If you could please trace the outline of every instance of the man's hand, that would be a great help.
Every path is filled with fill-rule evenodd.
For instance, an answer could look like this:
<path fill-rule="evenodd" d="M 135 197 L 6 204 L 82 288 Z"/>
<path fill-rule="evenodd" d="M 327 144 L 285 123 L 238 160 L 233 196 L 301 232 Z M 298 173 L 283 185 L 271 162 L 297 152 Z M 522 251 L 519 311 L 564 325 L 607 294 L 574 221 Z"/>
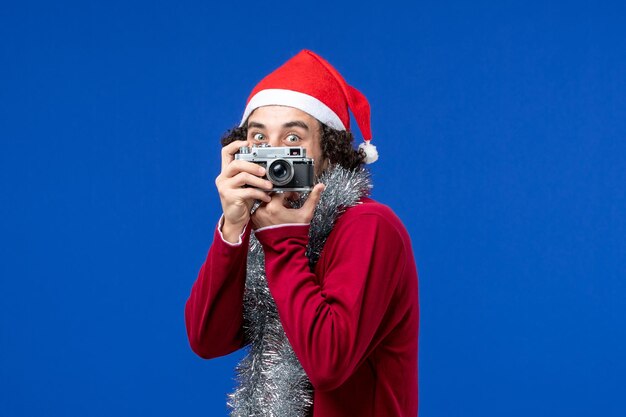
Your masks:
<path fill-rule="evenodd" d="M 250 219 L 250 210 L 256 199 L 266 203 L 271 203 L 271 197 L 265 192 L 257 188 L 272 190 L 273 184 L 269 181 L 261 178 L 265 173 L 265 169 L 257 164 L 246 161 L 233 159 L 239 148 L 249 144 L 245 141 L 235 141 L 222 148 L 222 171 L 215 181 L 218 191 L 224 215 L 224 222 L 222 228 L 224 239 L 232 243 L 237 242 L 240 234 Z M 244 187 L 245 185 L 256 188 Z"/>
<path fill-rule="evenodd" d="M 322 184 L 316 184 L 303 206 L 299 209 L 289 208 L 287 200 L 289 194 L 281 193 L 276 193 L 271 196 L 271 201 L 259 207 L 252 216 L 252 220 L 255 228 L 267 227 L 268 226 L 292 223 L 309 224 L 312 218 L 315 208 L 320 200 L 321 194 L 326 187 Z"/>

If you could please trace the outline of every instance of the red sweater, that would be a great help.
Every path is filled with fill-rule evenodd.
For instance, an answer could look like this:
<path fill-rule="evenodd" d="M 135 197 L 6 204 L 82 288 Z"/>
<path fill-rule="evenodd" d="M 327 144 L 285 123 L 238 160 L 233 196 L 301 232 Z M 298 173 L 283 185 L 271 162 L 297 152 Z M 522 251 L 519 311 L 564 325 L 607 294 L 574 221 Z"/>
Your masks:
<path fill-rule="evenodd" d="M 308 240 L 309 225 L 290 225 L 258 230 L 256 236 L 264 248 L 268 285 L 276 304 L 281 322 L 294 351 L 314 388 L 313 417 L 361 416 L 366 417 L 417 416 L 418 400 L 417 363 L 419 314 L 417 273 L 409 237 L 401 222 L 389 208 L 370 199 L 364 199 L 362 204 L 350 208 L 338 220 L 328 238 L 314 272 L 310 271 L 305 251 Z M 244 232 L 242 244 L 232 245 L 224 242 L 216 229 L 213 243 L 191 291 L 185 310 L 187 331 L 191 347 L 202 358 L 212 358 L 228 354 L 243 346 L 242 307 L 250 226 Z"/>

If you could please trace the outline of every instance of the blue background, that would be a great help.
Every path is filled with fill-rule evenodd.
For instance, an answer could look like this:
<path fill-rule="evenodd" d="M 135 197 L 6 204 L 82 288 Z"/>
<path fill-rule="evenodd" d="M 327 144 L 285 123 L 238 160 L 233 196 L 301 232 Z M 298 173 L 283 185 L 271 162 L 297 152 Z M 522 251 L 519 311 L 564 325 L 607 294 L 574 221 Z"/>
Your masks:
<path fill-rule="evenodd" d="M 183 306 L 208 249 L 220 209 L 213 181 L 219 170 L 219 136 L 238 122 L 248 93 L 261 78 L 304 47 L 314 50 L 326 58 L 371 100 L 373 133 L 382 159 L 372 166 L 375 198 L 391 206 L 403 220 L 412 237 L 420 278 L 420 416 L 626 416 L 626 25 L 624 3 L 432 1 L 413 2 L 218 3 L 195 1 L 3 2 L 0 8 L 0 237 L 0 416 L 225 416 L 225 396 L 233 387 L 233 368 L 242 353 L 206 362 L 189 350 L 184 325 Z"/>

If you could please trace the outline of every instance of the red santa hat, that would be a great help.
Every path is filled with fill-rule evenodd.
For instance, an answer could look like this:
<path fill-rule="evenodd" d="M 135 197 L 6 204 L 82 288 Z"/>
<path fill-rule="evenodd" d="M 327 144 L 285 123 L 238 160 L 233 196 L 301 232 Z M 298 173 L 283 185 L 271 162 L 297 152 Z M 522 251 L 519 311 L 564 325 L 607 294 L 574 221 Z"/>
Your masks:
<path fill-rule="evenodd" d="M 375 162 L 378 158 L 376 147 L 370 143 L 372 137 L 370 123 L 370 106 L 364 95 L 355 88 L 347 84 L 339 72 L 320 56 L 308 50 L 303 50 L 271 73 L 258 83 L 249 96 L 240 126 L 244 124 L 249 116 L 256 108 L 269 105 L 282 105 L 296 108 L 309 114 L 328 126 L 337 130 L 350 130 L 349 110 L 351 110 L 362 134 L 365 142 L 359 146 L 366 152 L 366 163 Z"/>

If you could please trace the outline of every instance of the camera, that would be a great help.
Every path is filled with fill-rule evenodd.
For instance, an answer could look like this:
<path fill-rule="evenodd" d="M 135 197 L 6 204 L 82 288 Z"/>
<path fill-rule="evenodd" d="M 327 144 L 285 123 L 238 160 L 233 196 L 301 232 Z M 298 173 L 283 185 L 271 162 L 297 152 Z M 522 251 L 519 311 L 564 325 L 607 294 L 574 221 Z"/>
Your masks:
<path fill-rule="evenodd" d="M 236 160 L 243 160 L 255 163 L 262 166 L 266 169 L 266 175 L 263 177 L 273 183 L 273 191 L 282 192 L 288 191 L 307 192 L 312 190 L 314 183 L 314 160 L 306 157 L 306 150 L 302 147 L 271 147 L 267 145 L 259 145 L 261 146 L 241 147 L 235 157 Z"/>

